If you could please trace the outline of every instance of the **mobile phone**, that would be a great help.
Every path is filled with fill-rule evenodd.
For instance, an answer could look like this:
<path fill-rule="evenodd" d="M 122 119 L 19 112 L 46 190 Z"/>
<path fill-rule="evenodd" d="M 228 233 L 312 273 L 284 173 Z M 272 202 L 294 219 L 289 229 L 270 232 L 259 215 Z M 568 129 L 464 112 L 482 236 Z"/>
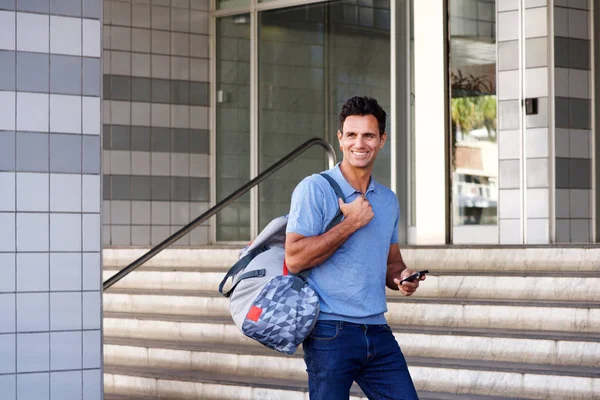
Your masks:
<path fill-rule="evenodd" d="M 420 278 L 420 276 L 426 274 L 430 272 L 428 270 L 424 270 L 415 273 L 400 281 L 400 285 L 401 284 L 406 281 L 411 282 L 412 282 Z"/>

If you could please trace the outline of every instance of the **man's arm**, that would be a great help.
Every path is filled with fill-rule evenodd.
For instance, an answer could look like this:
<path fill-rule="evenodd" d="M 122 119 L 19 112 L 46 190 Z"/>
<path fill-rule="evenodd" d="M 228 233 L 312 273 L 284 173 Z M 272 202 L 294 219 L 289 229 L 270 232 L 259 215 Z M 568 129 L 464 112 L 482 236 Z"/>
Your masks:
<path fill-rule="evenodd" d="M 295 274 L 321 264 L 326 260 L 356 231 L 370 222 L 374 215 L 371 206 L 365 198 L 359 197 L 351 203 L 346 204 L 339 200 L 340 208 L 345 218 L 337 225 L 326 232 L 318 236 L 306 237 L 296 233 L 288 233 L 286 237 L 285 250 L 285 259 L 288 270 Z"/>
<path fill-rule="evenodd" d="M 419 281 L 425 279 L 424 275 L 420 277 L 420 279 L 413 282 L 405 282 L 401 285 L 399 285 L 400 281 L 414 273 L 414 270 L 407 268 L 402 258 L 398 244 L 397 243 L 390 246 L 387 263 L 386 285 L 389 289 L 396 290 L 400 290 L 403 295 L 408 296 L 412 295 L 415 292 L 419 285 Z"/>

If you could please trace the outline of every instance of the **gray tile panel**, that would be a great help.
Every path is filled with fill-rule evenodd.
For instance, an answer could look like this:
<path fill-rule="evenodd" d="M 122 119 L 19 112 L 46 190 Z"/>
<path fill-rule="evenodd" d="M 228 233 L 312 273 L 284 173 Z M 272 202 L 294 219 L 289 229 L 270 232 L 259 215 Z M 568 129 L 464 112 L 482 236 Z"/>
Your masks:
<path fill-rule="evenodd" d="M 101 15 L 101 7 L 102 2 L 97 0 L 83 0 L 83 17 L 86 18 L 100 19 Z"/>
<path fill-rule="evenodd" d="M 556 165 L 555 169 L 556 181 L 556 188 L 559 189 L 563 188 L 566 189 L 570 188 L 570 159 L 566 158 L 556 158 Z"/>
<path fill-rule="evenodd" d="M 123 125 L 112 125 L 111 140 L 111 150 L 131 150 L 131 127 Z"/>
<path fill-rule="evenodd" d="M 131 100 L 138 102 L 151 102 L 151 79 L 149 78 L 131 77 Z"/>
<path fill-rule="evenodd" d="M 555 122 L 557 128 L 569 128 L 570 126 L 569 98 L 556 97 L 555 102 Z"/>
<path fill-rule="evenodd" d="M 152 127 L 151 132 L 151 150 L 154 152 L 170 152 L 170 132 L 169 128 Z"/>
<path fill-rule="evenodd" d="M 16 153 L 15 149 L 16 145 L 16 138 L 15 132 L 0 131 L 0 171 L 15 171 L 15 165 Z"/>
<path fill-rule="evenodd" d="M 571 98 L 569 101 L 569 114 L 570 128 L 575 129 L 591 129 L 591 101 L 586 99 L 575 99 Z"/>
<path fill-rule="evenodd" d="M 590 40 L 572 39 L 568 39 L 569 53 L 569 67 L 572 68 L 579 69 L 590 70 Z"/>
<path fill-rule="evenodd" d="M 111 200 L 112 198 L 111 185 L 111 176 L 109 175 L 103 175 L 102 177 L 102 181 L 103 189 L 102 187 L 103 195 L 103 200 Z"/>
<path fill-rule="evenodd" d="M 209 178 L 190 178 L 190 201 L 200 201 L 205 202 L 210 201 L 210 193 Z"/>
<path fill-rule="evenodd" d="M 131 176 L 131 200 L 138 200 L 147 201 L 151 200 L 151 176 Z"/>
<path fill-rule="evenodd" d="M 152 89 L 151 96 L 151 101 L 154 103 L 171 103 L 171 93 L 170 82 L 172 81 L 161 79 L 152 79 L 151 85 Z"/>
<path fill-rule="evenodd" d="M 101 155 L 100 138 L 97 136 L 93 136 L 85 135 L 83 137 L 83 141 L 82 145 L 83 149 L 82 170 L 83 173 L 98 174 L 100 173 L 100 159 Z"/>
<path fill-rule="evenodd" d="M 209 95 L 209 84 L 202 82 L 190 82 L 190 104 L 196 106 L 210 106 Z"/>
<path fill-rule="evenodd" d="M 21 52 L 17 52 L 16 58 L 17 66 L 17 90 L 20 91 L 49 93 L 49 55 L 47 54 Z"/>
<path fill-rule="evenodd" d="M 80 95 L 82 91 L 81 79 L 80 79 L 82 72 L 81 57 L 58 55 L 50 55 L 50 92 L 54 93 Z"/>
<path fill-rule="evenodd" d="M 78 173 L 82 173 L 82 147 L 81 136 L 75 135 L 51 134 L 50 137 L 50 172 Z"/>
<path fill-rule="evenodd" d="M 46 372 L 41 373 L 23 374 L 17 374 L 17 391 L 19 395 L 19 398 L 30 399 L 36 399 L 45 400 L 50 399 L 50 373 Z M 43 334 L 45 337 L 39 340 L 42 344 L 45 339 L 49 344 L 49 334 Z M 45 347 L 44 349 L 38 347 L 36 351 L 45 351 Z M 23 335 L 19 335 L 19 344 Z M 48 355 L 49 357 L 49 350 Z"/>
<path fill-rule="evenodd" d="M 190 178 L 184 177 L 171 177 L 171 201 L 190 201 Z"/>
<path fill-rule="evenodd" d="M 110 176 L 111 194 L 110 200 L 131 200 L 131 176 L 119 175 Z"/>
<path fill-rule="evenodd" d="M 171 196 L 171 178 L 167 177 L 163 177 L 153 176 L 151 179 L 151 199 L 155 201 L 169 201 Z"/>
<path fill-rule="evenodd" d="M 131 126 L 131 151 L 150 151 L 150 127 L 139 127 Z"/>
<path fill-rule="evenodd" d="M 16 53 L 12 51 L 0 51 L 0 90 L 4 90 L 13 91 L 16 89 Z"/>
<path fill-rule="evenodd" d="M 554 37 L 555 51 L 555 67 L 560 68 L 569 68 L 569 39 L 561 37 Z"/>
<path fill-rule="evenodd" d="M 106 150 L 110 150 L 111 148 L 111 132 L 112 126 L 109 124 L 104 124 L 103 127 L 102 139 L 103 141 L 103 149 Z"/>
<path fill-rule="evenodd" d="M 92 58 L 88 58 L 86 57 L 82 59 L 83 61 L 83 94 L 87 96 L 100 96 L 101 83 L 101 76 L 102 78 L 100 59 Z"/>
<path fill-rule="evenodd" d="M 191 83 L 186 81 L 181 81 L 174 80 L 170 81 L 171 89 L 171 103 L 179 105 L 187 105 L 191 104 L 190 99 Z"/>
<path fill-rule="evenodd" d="M 50 13 L 53 14 L 67 16 L 77 17 L 81 17 L 82 13 L 82 0 L 50 0 Z"/>
<path fill-rule="evenodd" d="M 171 130 L 171 151 L 175 153 L 188 153 L 190 150 L 190 131 L 186 129 L 177 129 L 175 128 Z"/>
<path fill-rule="evenodd" d="M 591 160 L 587 159 L 581 159 L 571 158 L 569 160 L 570 170 L 570 174 L 569 187 L 573 189 L 591 189 Z"/>
<path fill-rule="evenodd" d="M 210 136 L 208 130 L 190 130 L 190 152 L 194 154 L 210 154 Z"/>
<path fill-rule="evenodd" d="M 48 14 L 50 9 L 49 0 L 17 0 L 17 10 L 20 11 L 30 12 L 43 13 Z"/>
<path fill-rule="evenodd" d="M 131 82 L 131 78 L 126 76 L 112 75 L 110 79 L 111 83 L 110 86 L 110 99 L 112 100 L 131 101 L 131 92 L 130 88 Z"/>
<path fill-rule="evenodd" d="M 15 10 L 16 8 L 16 0 L 0 0 L 0 10 Z"/>
<path fill-rule="evenodd" d="M 16 132 L 16 171 L 39 172 L 45 172 L 49 171 L 49 135 L 45 133 L 28 133 Z"/>

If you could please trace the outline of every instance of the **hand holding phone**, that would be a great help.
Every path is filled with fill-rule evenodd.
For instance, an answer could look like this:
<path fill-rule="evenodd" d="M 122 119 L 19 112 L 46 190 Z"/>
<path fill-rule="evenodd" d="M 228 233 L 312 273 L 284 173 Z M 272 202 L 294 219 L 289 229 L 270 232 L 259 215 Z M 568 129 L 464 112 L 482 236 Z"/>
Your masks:
<path fill-rule="evenodd" d="M 428 270 L 424 270 L 415 273 L 400 281 L 399 285 L 402 285 L 405 281 L 412 282 L 419 279 L 421 276 L 422 275 L 428 274 L 429 272 Z"/>

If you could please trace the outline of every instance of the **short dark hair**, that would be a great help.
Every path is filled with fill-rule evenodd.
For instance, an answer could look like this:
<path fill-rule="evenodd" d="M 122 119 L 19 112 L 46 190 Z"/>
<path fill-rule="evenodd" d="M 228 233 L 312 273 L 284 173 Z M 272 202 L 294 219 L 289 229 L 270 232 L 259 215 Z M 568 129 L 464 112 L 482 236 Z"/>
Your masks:
<path fill-rule="evenodd" d="M 348 116 L 357 115 L 363 116 L 366 115 L 372 115 L 377 119 L 378 123 L 380 136 L 382 136 L 385 131 L 387 114 L 374 98 L 366 96 L 356 96 L 347 100 L 343 105 L 339 116 L 340 126 L 340 130 L 343 134 L 343 124 Z"/>

